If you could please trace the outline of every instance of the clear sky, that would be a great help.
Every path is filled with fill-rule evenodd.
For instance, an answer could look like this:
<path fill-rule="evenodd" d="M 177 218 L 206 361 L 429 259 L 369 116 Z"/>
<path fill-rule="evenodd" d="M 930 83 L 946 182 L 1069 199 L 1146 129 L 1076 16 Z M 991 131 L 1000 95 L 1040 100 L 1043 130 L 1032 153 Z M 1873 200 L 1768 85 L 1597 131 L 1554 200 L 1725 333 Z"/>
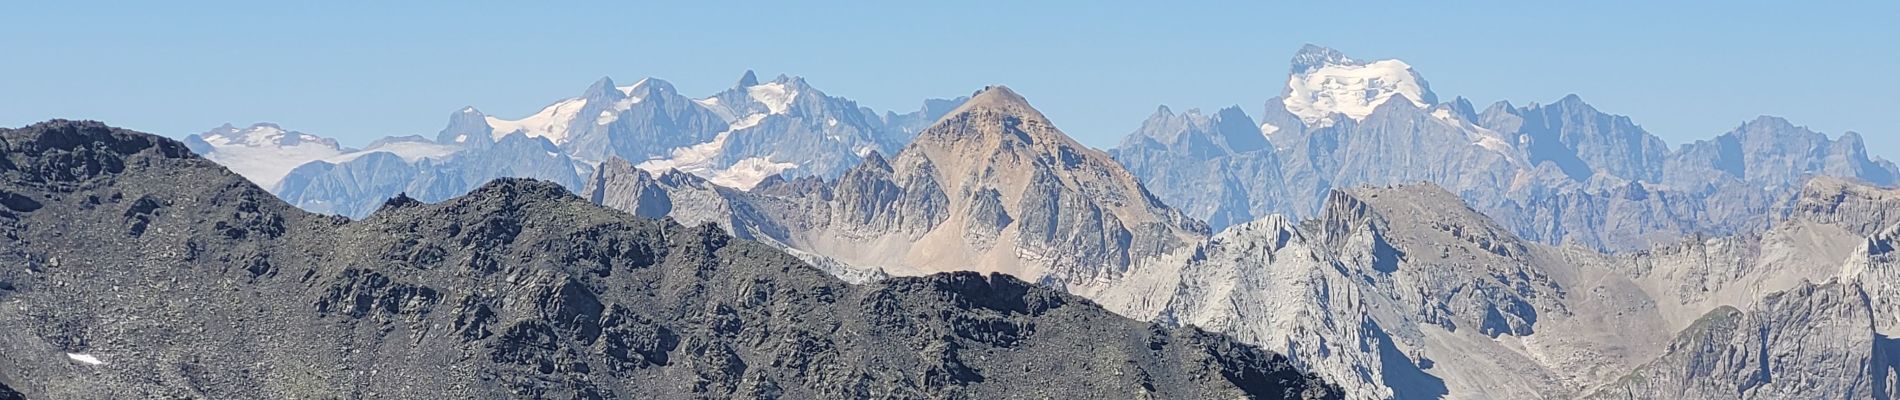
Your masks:
<path fill-rule="evenodd" d="M 648 75 L 669 80 L 691 97 L 707 95 L 732 85 L 744 70 L 803 76 L 820 89 L 880 110 L 915 110 L 925 98 L 965 95 L 989 83 L 1007 84 L 1028 98 L 1066 132 L 1093 146 L 1111 146 L 1162 103 L 1178 110 L 1239 105 L 1255 116 L 1285 85 L 1289 57 L 1304 43 L 1325 44 L 1360 59 L 1401 58 L 1416 67 L 1442 99 L 1465 96 L 1481 107 L 1494 101 L 1551 102 L 1573 92 L 1604 111 L 1627 115 L 1673 145 L 1720 134 L 1759 114 L 1777 115 L 1832 135 L 1859 130 L 1875 154 L 1900 159 L 1900 2 L 1634 1 L 1367 2 L 1015 1 L 893 2 L 743 2 L 710 0 L 649 2 L 216 2 L 182 1 L 103 2 L 73 1 L 8 2 L 0 32 L 0 125 L 19 126 L 53 117 L 94 120 L 179 137 L 223 124 L 267 121 L 360 145 L 384 135 L 435 134 L 453 111 L 468 104 L 502 117 L 522 117 L 559 98 L 574 96 L 602 75 L 627 83 Z"/>

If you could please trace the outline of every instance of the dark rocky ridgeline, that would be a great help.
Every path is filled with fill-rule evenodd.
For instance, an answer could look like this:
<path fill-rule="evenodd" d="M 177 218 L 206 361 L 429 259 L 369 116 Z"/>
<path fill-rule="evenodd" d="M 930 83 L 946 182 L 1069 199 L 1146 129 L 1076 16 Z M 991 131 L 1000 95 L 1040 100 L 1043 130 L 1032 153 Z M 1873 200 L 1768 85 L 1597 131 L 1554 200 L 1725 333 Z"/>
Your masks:
<path fill-rule="evenodd" d="M 52 121 L 0 134 L 0 323 L 0 399 L 15 391 L 31 398 L 1131 398 L 1337 397 L 1336 390 L 1296 371 L 1282 357 L 1191 328 L 1171 329 L 1114 316 L 1091 302 L 1000 275 L 944 274 L 850 286 L 765 245 L 732 239 L 718 228 L 646 219 L 596 206 L 549 182 L 502 179 L 435 205 L 398 197 L 361 222 L 302 212 L 168 139 L 87 122 Z"/>

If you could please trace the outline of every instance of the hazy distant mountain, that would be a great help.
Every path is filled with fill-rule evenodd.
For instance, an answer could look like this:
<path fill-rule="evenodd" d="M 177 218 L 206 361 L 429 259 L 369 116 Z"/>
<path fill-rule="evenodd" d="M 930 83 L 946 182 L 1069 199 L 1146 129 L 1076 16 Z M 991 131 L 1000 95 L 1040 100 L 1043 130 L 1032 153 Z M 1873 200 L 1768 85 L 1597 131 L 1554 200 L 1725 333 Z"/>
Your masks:
<path fill-rule="evenodd" d="M 357 157 L 313 161 L 295 169 L 277 186 L 276 194 L 284 200 L 309 211 L 361 218 L 376 210 L 388 199 L 405 193 L 410 197 L 430 202 L 441 201 L 462 194 L 494 179 L 506 177 L 535 178 L 554 182 L 577 191 L 591 166 L 569 157 L 545 138 L 528 136 L 516 133 L 482 146 L 450 147 L 455 151 L 439 158 L 406 158 L 395 153 L 373 152 Z M 413 145 L 444 147 L 448 145 L 416 141 Z"/>
<path fill-rule="evenodd" d="M 1764 116 L 1743 124 L 1732 131 L 1714 139 L 1685 145 L 1672 156 L 1665 168 L 1663 180 L 1673 186 L 1694 192 L 1709 191 L 1718 186 L 1738 183 L 1770 190 L 1785 190 L 1799 187 L 1811 176 L 1824 175 L 1848 178 L 1876 185 L 1890 186 L 1900 182 L 1893 164 L 1884 160 L 1869 159 L 1858 135 L 1849 131 L 1837 141 L 1779 118 Z"/>
<path fill-rule="evenodd" d="M 432 141 L 416 137 L 388 138 L 359 151 L 337 147 L 333 140 L 285 134 L 270 124 L 242 132 L 227 127 L 202 135 L 218 145 L 194 137 L 191 142 L 211 157 L 248 176 L 305 209 L 362 218 L 382 202 L 400 193 L 430 202 L 461 194 L 489 180 L 508 176 L 552 180 L 577 191 L 593 166 L 610 159 L 630 160 L 636 166 L 655 174 L 676 169 L 727 187 L 746 189 L 773 175 L 835 177 L 872 152 L 890 153 L 907 144 L 916 133 L 964 100 L 928 100 L 921 111 L 879 114 L 845 99 L 826 95 L 799 78 L 783 77 L 761 84 L 749 71 L 738 86 L 708 98 L 694 99 L 679 94 L 668 81 L 648 78 L 623 87 L 604 77 L 578 96 L 559 100 L 526 117 L 511 119 L 490 116 L 471 106 L 452 113 L 448 124 Z M 363 157 L 370 152 L 387 152 L 402 158 Z"/>
<path fill-rule="evenodd" d="M 296 166 L 309 162 L 343 155 L 351 150 L 340 146 L 336 140 L 295 131 L 287 131 L 275 124 L 259 123 L 240 129 L 228 123 L 209 131 L 185 137 L 185 142 L 193 151 L 219 163 L 263 187 L 271 188 Z"/>
<path fill-rule="evenodd" d="M 1812 176 L 1838 176 L 1878 185 L 1895 185 L 1900 174 L 1891 162 L 1868 157 L 1857 135 L 1850 132 L 1838 140 L 1765 116 L 1715 140 L 1688 144 L 1675 151 L 1628 118 L 1601 112 L 1572 94 L 1548 105 L 1513 106 L 1502 101 L 1480 112 L 1462 97 L 1441 104 L 1421 75 L 1400 60 L 1360 61 L 1331 49 L 1309 45 L 1294 56 L 1287 86 L 1280 96 L 1268 101 L 1257 132 L 1272 150 L 1237 151 L 1206 143 L 1248 136 L 1249 130 L 1222 125 L 1221 134 L 1195 133 L 1194 123 L 1168 121 L 1183 118 L 1157 114 L 1113 152 L 1165 200 L 1219 228 L 1277 212 L 1297 217 L 1314 216 L 1325 193 L 1336 188 L 1425 181 L 1444 186 L 1523 237 L 1550 244 L 1571 243 L 1599 249 L 1630 250 L 1673 241 L 1693 233 L 1724 234 L 1760 230 L 1782 215 L 1801 184 Z M 1244 112 L 1222 112 L 1220 120 L 1244 120 Z"/>
<path fill-rule="evenodd" d="M 1169 201 L 1169 205 L 1190 215 L 1204 219 L 1211 226 L 1223 227 L 1252 221 L 1270 214 L 1286 212 L 1292 208 L 1293 199 L 1286 190 L 1277 153 L 1262 135 L 1259 126 L 1238 107 L 1224 108 L 1212 115 L 1203 115 L 1197 109 L 1178 114 L 1163 106 L 1109 154 L 1137 176 L 1159 197 Z"/>
<path fill-rule="evenodd" d="M 1626 180 L 1655 182 L 1660 179 L 1662 166 L 1669 150 L 1664 142 L 1643 130 L 1627 117 L 1600 112 L 1575 95 L 1569 95 L 1550 105 L 1532 104 L 1526 107 L 1514 107 L 1505 102 L 1496 103 L 1475 117 L 1477 124 L 1491 130 L 1516 135 L 1520 146 L 1533 164 L 1553 164 L 1573 181 L 1587 181 L 1599 172 Z"/>
<path fill-rule="evenodd" d="M 1297 371 L 1280 356 L 1191 328 L 1167 328 L 1117 317 L 1084 300 L 1001 275 L 945 274 L 850 286 L 769 247 L 733 239 L 713 226 L 687 227 L 601 208 L 546 182 L 504 178 L 435 205 L 397 197 L 360 222 L 298 210 L 173 141 L 87 122 L 54 121 L 0 134 L 0 292 L 0 394 L 39 398 L 153 397 L 158 398 L 1049 398 L 1336 398 L 1335 390 Z"/>

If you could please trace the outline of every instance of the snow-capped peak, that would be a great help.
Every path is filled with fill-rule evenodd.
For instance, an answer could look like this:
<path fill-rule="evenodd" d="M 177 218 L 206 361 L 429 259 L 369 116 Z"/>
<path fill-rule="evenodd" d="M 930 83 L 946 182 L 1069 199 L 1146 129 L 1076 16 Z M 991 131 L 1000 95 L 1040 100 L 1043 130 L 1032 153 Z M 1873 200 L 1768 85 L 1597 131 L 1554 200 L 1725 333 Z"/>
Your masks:
<path fill-rule="evenodd" d="M 236 146 L 251 147 L 293 147 L 307 145 L 337 149 L 341 147 L 335 140 L 295 131 L 288 131 L 273 123 L 257 123 L 245 128 L 236 128 L 227 123 L 222 126 L 198 135 L 202 140 L 216 148 L 224 148 Z"/>
<path fill-rule="evenodd" d="M 583 98 L 568 98 L 550 105 L 536 113 L 517 120 L 509 120 L 491 116 L 484 117 L 492 129 L 493 137 L 498 140 L 503 137 L 519 132 L 530 137 L 544 137 L 557 144 L 565 141 L 571 124 L 589 101 Z"/>
<path fill-rule="evenodd" d="M 598 125 L 607 125 L 617 120 L 620 114 L 630 110 L 633 105 L 641 103 L 647 94 L 647 86 L 650 78 L 644 78 L 630 86 L 621 86 L 614 88 L 626 96 L 614 101 L 610 107 L 601 111 L 594 122 Z"/>
<path fill-rule="evenodd" d="M 259 122 L 241 130 L 228 124 L 196 136 L 206 147 L 197 149 L 203 156 L 224 166 L 264 188 L 270 189 L 292 169 L 305 163 L 338 155 L 347 152 L 335 140 L 305 133 L 286 130 L 275 124 Z"/>
<path fill-rule="evenodd" d="M 1436 100 L 1426 81 L 1414 71 L 1409 64 L 1395 59 L 1366 62 L 1353 59 L 1335 50 L 1309 45 L 1293 59 L 1293 68 L 1282 101 L 1288 111 L 1302 119 L 1307 125 L 1317 127 L 1331 126 L 1331 114 L 1342 114 L 1357 121 L 1363 119 L 1394 96 L 1398 96 L 1422 109 L 1430 107 Z"/>

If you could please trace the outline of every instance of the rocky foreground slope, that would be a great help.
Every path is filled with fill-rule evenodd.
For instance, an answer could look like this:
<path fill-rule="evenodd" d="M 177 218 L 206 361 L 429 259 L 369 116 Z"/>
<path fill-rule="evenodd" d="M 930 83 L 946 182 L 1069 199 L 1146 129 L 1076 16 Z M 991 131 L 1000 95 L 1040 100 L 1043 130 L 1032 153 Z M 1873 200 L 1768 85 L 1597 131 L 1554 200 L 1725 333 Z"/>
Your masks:
<path fill-rule="evenodd" d="M 1900 329 L 1900 251 L 1900 229 L 1882 211 L 1900 192 L 1820 179 L 1804 188 L 1800 211 L 1770 229 L 1754 234 L 1707 238 L 1625 254 L 1606 254 L 1579 247 L 1554 247 L 1519 238 L 1465 204 L 1456 195 L 1428 184 L 1362 188 L 1333 192 L 1317 218 L 1297 223 L 1278 215 L 1230 228 L 1119 280 L 1071 289 L 1127 316 L 1208 328 L 1289 355 L 1297 364 L 1341 385 L 1351 399 L 1455 398 L 1799 398 L 1822 394 L 1839 398 L 1887 398 L 1894 394 L 1895 354 L 1890 336 Z"/>
<path fill-rule="evenodd" d="M 1325 398 L 1338 396 L 1330 387 L 1295 371 L 1285 358 L 1190 328 L 1164 328 L 1111 315 L 1091 302 L 1002 276 L 961 273 L 890 279 L 866 286 L 848 285 L 767 246 L 732 239 L 718 228 L 647 219 L 596 206 L 550 183 L 504 179 L 435 205 L 398 197 L 361 222 L 303 212 L 191 152 L 182 143 L 87 122 L 55 121 L 0 133 L 0 326 L 0 394 L 40 398 L 167 397 L 228 398 L 731 398 Z"/>

